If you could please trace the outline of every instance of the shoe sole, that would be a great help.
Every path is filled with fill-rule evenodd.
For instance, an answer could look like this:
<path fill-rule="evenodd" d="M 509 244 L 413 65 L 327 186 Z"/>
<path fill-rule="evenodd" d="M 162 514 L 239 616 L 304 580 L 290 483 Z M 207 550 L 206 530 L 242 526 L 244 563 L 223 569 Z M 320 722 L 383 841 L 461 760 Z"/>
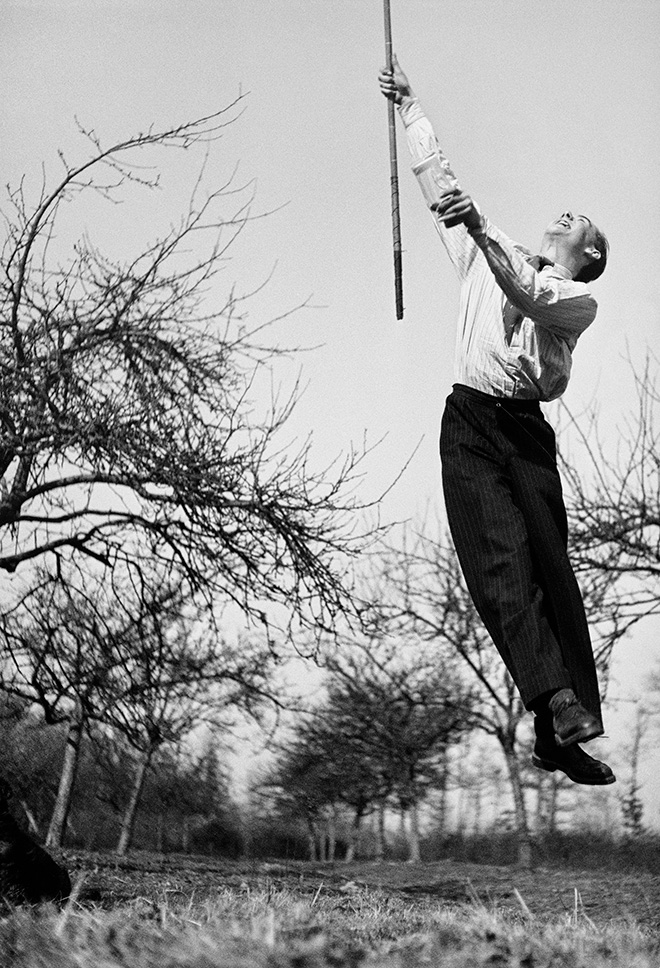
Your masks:
<path fill-rule="evenodd" d="M 586 727 L 573 733 L 568 736 L 563 738 L 557 733 L 554 734 L 555 741 L 559 747 L 564 748 L 579 743 L 584 743 L 603 735 L 605 731 L 601 728 L 595 727 Z"/>
<path fill-rule="evenodd" d="M 580 774 L 572 773 L 568 768 L 553 761 L 544 759 L 533 753 L 531 759 L 533 765 L 538 768 L 550 772 L 554 772 L 558 770 L 562 772 L 575 783 L 586 785 L 608 785 L 613 783 L 617 780 L 614 774 L 598 778 L 593 778 Z"/>

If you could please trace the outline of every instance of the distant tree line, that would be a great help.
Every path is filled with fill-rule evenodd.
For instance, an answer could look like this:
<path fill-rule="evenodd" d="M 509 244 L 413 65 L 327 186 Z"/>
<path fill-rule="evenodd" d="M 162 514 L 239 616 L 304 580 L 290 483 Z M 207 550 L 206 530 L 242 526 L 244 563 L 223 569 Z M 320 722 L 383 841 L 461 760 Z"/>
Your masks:
<path fill-rule="evenodd" d="M 226 716 L 231 709 L 257 710 L 268 690 L 264 653 L 255 652 L 254 680 L 247 679 L 247 665 L 230 667 L 227 650 L 216 680 L 204 684 L 198 656 L 191 699 L 186 684 L 195 650 L 186 657 L 187 640 L 177 619 L 176 658 L 145 636 L 144 668 L 153 666 L 143 694 L 144 679 L 130 671 L 128 699 L 113 691 L 112 650 L 96 650 L 104 658 L 103 675 L 92 676 L 94 647 L 57 600 L 58 636 L 63 635 L 59 619 L 65 613 L 74 656 L 87 655 L 82 674 L 57 638 L 61 651 L 39 649 L 23 677 L 7 678 L 0 709 L 3 774 L 14 791 L 15 805 L 27 829 L 50 845 L 125 853 L 130 849 L 340 861 L 456 855 L 506 862 L 520 856 L 519 816 L 505 759 L 496 759 L 497 739 L 483 728 L 483 701 L 452 654 L 430 651 L 424 642 L 378 635 L 331 641 L 318 658 L 326 666 L 323 698 L 289 715 L 290 728 L 275 734 L 270 765 L 255 777 L 249 801 L 236 803 L 226 768 Z M 513 749 L 528 835 L 539 858 L 556 842 L 566 851 L 583 823 L 574 785 L 560 775 L 547 775 L 529 766 L 531 731 L 522 729 Z M 638 767 L 652 722 L 651 713 L 638 712 L 630 751 L 631 775 L 621 788 L 619 828 L 627 840 L 646 840 Z M 100 688 L 83 719 L 75 712 L 91 701 L 88 690 L 78 699 L 73 676 L 63 691 L 65 669 L 76 669 L 86 690 L 92 680 Z M 171 596 L 159 599 L 161 635 L 174 619 Z M 221 671 L 244 677 L 237 692 L 235 679 L 223 684 Z M 479 729 L 490 740 L 490 748 L 478 744 Z M 202 738 L 189 742 L 196 728 L 203 727 Z M 62 787 L 68 790 L 62 818 Z M 230 704 L 222 708 L 222 691 Z"/>

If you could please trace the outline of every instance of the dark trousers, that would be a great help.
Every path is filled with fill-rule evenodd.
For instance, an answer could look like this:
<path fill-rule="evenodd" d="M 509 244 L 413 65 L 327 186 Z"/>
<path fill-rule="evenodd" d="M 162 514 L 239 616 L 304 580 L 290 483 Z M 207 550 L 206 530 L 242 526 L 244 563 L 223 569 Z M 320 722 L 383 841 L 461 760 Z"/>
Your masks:
<path fill-rule="evenodd" d="M 440 441 L 443 486 L 450 529 L 466 584 L 478 612 L 518 688 L 527 709 L 546 691 L 572 687 L 582 704 L 600 720 L 600 700 L 594 658 L 581 594 L 567 554 L 567 519 L 556 461 L 555 436 L 536 402 L 494 397 L 457 384 L 445 404 Z"/>

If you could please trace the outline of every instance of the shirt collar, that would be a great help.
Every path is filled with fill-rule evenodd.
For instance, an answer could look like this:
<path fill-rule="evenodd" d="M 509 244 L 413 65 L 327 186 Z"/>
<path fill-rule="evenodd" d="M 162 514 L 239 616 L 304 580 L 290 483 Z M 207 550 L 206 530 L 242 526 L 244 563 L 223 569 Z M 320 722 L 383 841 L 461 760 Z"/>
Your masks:
<path fill-rule="evenodd" d="M 558 276 L 565 279 L 572 279 L 572 273 L 565 267 L 560 264 L 556 262 L 551 266 L 544 267 L 549 271 Z"/>

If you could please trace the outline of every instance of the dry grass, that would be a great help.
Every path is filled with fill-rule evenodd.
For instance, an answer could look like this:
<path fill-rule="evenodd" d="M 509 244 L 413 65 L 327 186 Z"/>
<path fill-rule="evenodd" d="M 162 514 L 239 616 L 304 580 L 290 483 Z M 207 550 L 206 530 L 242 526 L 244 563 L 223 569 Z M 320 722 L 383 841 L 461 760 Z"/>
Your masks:
<path fill-rule="evenodd" d="M 348 884 L 342 892 L 327 893 L 321 881 L 315 893 L 303 895 L 269 885 L 254 891 L 249 885 L 219 889 L 214 897 L 172 895 L 156 901 L 144 896 L 108 911 L 74 902 L 63 912 L 50 908 L 16 910 L 0 921 L 0 965 L 4 968 L 176 968 L 427 968 L 558 968 L 655 968 L 660 965 L 660 936 L 633 924 L 594 924 L 581 910 L 577 894 L 573 912 L 560 914 L 554 922 L 534 918 L 520 896 L 518 914 L 499 912 L 478 901 L 450 905 L 431 898 L 410 901 L 382 890 Z"/>

